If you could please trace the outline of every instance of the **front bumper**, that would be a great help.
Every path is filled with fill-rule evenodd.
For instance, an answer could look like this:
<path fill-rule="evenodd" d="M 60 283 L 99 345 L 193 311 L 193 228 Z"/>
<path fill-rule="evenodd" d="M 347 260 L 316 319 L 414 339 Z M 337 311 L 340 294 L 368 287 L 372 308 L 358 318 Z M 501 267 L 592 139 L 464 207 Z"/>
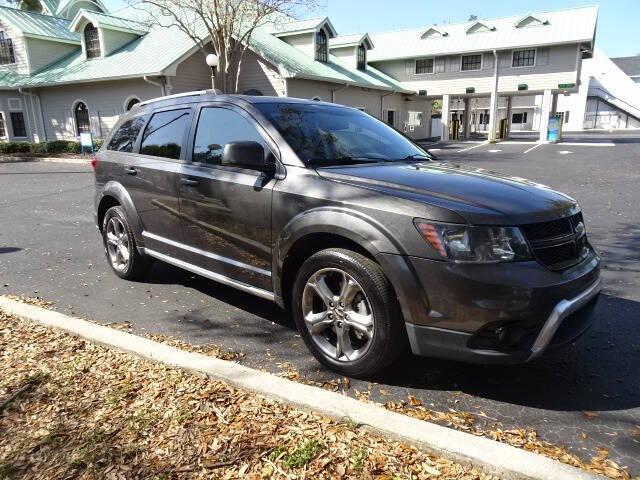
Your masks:
<path fill-rule="evenodd" d="M 595 318 L 591 308 L 585 308 L 596 303 L 601 287 L 601 282 L 599 278 L 597 281 L 576 297 L 561 301 L 555 306 L 530 347 L 518 350 L 504 350 L 485 348 L 473 348 L 474 334 L 426 326 L 406 324 L 410 344 L 414 354 L 484 364 L 515 364 L 530 361 L 542 355 L 548 348 L 562 345 L 575 340 L 588 330 Z"/>
<path fill-rule="evenodd" d="M 395 263 L 390 279 L 396 288 L 403 312 L 409 341 L 414 354 L 476 363 L 493 364 L 521 363 L 537 358 L 549 348 L 575 340 L 590 327 L 594 320 L 593 309 L 601 289 L 599 256 L 593 250 L 583 262 L 562 272 L 552 272 L 535 261 L 486 265 L 456 264 L 404 257 L 404 269 L 400 267 L 402 257 L 386 256 L 381 262 L 385 271 Z"/>

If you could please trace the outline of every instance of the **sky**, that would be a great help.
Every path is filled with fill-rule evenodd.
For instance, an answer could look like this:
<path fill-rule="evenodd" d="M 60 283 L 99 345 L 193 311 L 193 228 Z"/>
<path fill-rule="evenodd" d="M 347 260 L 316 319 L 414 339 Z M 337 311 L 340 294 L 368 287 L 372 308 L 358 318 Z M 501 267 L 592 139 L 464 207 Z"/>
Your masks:
<path fill-rule="evenodd" d="M 630 56 L 640 54 L 640 0 L 604 0 L 598 3 L 591 0 L 530 0 L 508 1 L 486 0 L 482 1 L 458 0 L 323 0 L 326 7 L 310 16 L 329 16 L 339 34 L 386 31 L 420 27 L 433 24 L 454 23 L 467 21 L 470 15 L 476 15 L 480 18 L 492 18 L 598 4 L 600 6 L 596 45 L 610 57 Z M 123 5 L 123 0 L 104 0 L 107 8 L 114 9 Z"/>

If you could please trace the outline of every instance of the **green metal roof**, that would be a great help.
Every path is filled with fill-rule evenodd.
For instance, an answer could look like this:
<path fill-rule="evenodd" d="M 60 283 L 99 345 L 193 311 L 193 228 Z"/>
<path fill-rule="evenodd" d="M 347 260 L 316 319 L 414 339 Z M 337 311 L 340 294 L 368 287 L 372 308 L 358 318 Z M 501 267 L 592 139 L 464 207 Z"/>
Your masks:
<path fill-rule="evenodd" d="M 414 92 L 405 89 L 401 84 L 387 75 L 369 66 L 364 70 L 360 70 L 345 63 L 333 55 L 329 55 L 329 62 L 325 63 L 317 61 L 301 51 L 269 33 L 266 28 L 259 28 L 254 31 L 250 48 L 278 68 L 283 76 L 289 78 L 298 78 L 315 79 L 339 83 L 348 83 L 352 85 L 378 89 L 392 90 L 404 92 Z"/>
<path fill-rule="evenodd" d="M 85 18 L 91 22 L 94 26 L 102 28 L 130 32 L 135 34 L 142 35 L 149 31 L 149 27 L 141 22 L 125 18 L 118 17 L 108 14 L 81 9 L 71 23 L 71 30 L 77 30 L 77 25 L 81 18 Z"/>
<path fill-rule="evenodd" d="M 0 19 L 4 21 L 11 27 L 25 36 L 77 44 L 81 43 L 79 34 L 69 31 L 70 22 L 67 19 L 20 10 L 13 8 L 0 6 Z"/>
<path fill-rule="evenodd" d="M 0 90 L 5 89 L 11 89 L 13 90 L 23 85 L 25 81 L 27 81 L 29 77 L 28 75 L 20 74 L 8 70 L 0 71 Z"/>
<path fill-rule="evenodd" d="M 130 29 L 148 27 L 147 33 L 106 57 L 87 60 L 80 49 L 48 67 L 32 75 L 10 76 L 0 77 L 0 88 L 34 87 L 133 78 L 145 76 L 166 75 L 169 68 L 197 50 L 193 41 L 176 27 L 150 27 L 140 22 L 140 9 L 129 7 L 118 12 L 119 16 L 83 11 L 77 15 L 74 24 L 82 15 L 99 25 Z M 252 50 L 274 65 L 285 78 L 312 79 L 369 88 L 407 92 L 399 82 L 370 66 L 364 72 L 330 54 L 328 63 L 317 61 L 270 33 L 269 26 L 255 29 L 250 46 Z M 17 14 L 26 26 L 34 25 L 43 18 L 59 28 L 52 33 L 60 37 L 64 28 L 69 38 L 74 38 L 79 44 L 79 34 L 67 31 L 72 23 L 66 20 L 2 7 L 0 14 L 11 9 L 7 15 Z M 206 37 L 206 30 L 203 25 L 200 35 Z"/>

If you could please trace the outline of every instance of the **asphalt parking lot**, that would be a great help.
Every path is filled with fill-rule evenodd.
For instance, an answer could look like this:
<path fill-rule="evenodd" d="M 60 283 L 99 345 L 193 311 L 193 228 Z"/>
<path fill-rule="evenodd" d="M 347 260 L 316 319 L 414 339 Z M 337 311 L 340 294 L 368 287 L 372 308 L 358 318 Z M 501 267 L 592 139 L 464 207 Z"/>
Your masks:
<path fill-rule="evenodd" d="M 570 348 L 549 355 L 532 364 L 508 367 L 475 366 L 408 356 L 373 382 L 351 381 L 350 393 L 370 390 L 370 399 L 381 402 L 404 400 L 411 394 L 433 410 L 470 412 L 492 428 L 534 428 L 546 440 L 563 445 L 585 458 L 598 454 L 597 447 L 607 448 L 611 459 L 630 468 L 632 474 L 640 475 L 640 210 L 640 137 L 591 137 L 553 146 L 511 141 L 493 145 L 469 143 L 432 146 L 435 154 L 445 161 L 473 165 L 535 180 L 570 194 L 581 203 L 590 237 L 604 258 L 604 294 L 596 309 L 598 320 L 591 331 Z M 194 343 L 213 343 L 245 354 L 244 364 L 274 372 L 285 371 L 287 363 L 312 380 L 331 380 L 337 377 L 319 366 L 307 351 L 287 314 L 269 303 L 158 262 L 143 283 L 122 282 L 109 271 L 92 217 L 92 171 L 86 166 L 50 163 L 0 163 L 0 293 L 38 296 L 54 302 L 57 310 L 104 322 L 131 322 L 134 332 L 172 335 Z"/>

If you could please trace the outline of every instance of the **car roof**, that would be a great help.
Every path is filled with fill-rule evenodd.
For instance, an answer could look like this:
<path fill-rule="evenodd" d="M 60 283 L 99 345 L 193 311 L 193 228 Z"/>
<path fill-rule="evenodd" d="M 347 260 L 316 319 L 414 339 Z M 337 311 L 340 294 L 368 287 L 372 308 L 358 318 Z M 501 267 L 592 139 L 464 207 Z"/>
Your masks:
<path fill-rule="evenodd" d="M 220 94 L 212 90 L 202 90 L 155 98 L 141 102 L 137 107 L 143 107 L 148 106 L 155 108 L 194 102 L 219 101 L 238 104 L 244 103 L 253 104 L 284 103 L 289 104 L 338 106 L 342 107 L 344 106 L 321 101 L 301 99 L 288 97 L 266 96 L 256 96 L 233 94 Z"/>

